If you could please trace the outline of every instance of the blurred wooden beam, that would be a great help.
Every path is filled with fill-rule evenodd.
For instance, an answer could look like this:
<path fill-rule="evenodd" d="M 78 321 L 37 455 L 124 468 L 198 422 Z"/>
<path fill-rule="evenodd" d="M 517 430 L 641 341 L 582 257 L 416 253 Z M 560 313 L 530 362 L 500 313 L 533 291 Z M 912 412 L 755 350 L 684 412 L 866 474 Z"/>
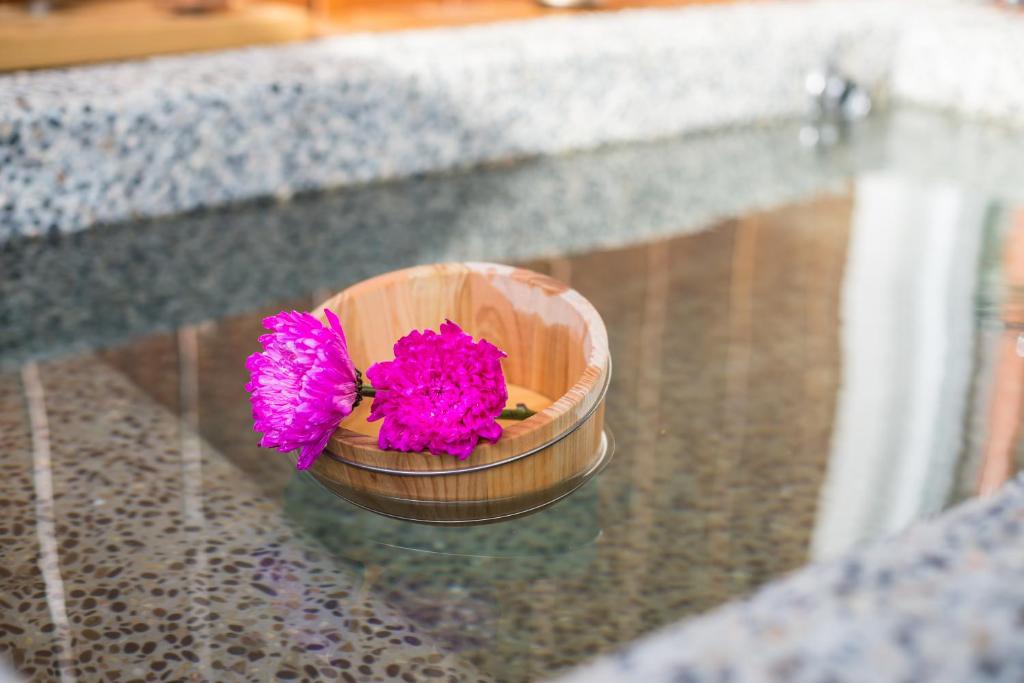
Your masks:
<path fill-rule="evenodd" d="M 312 0 L 318 19 L 317 32 L 322 35 L 367 31 L 371 32 L 449 26 L 454 26 L 538 18 L 560 14 L 588 12 L 601 12 L 650 7 L 664 7 L 709 4 L 728 0 L 606 0 L 595 7 L 579 9 L 558 9 L 542 6 L 534 0 Z"/>
<path fill-rule="evenodd" d="M 720 2 L 728 0 L 607 0 L 593 9 L 551 9 L 533 0 L 284 0 L 234 5 L 223 11 L 176 14 L 154 0 L 89 0 L 55 3 L 55 9 L 40 17 L 30 13 L 27 1 L 0 0 L 0 71 L 64 66 L 176 53 L 203 51 L 295 41 L 317 36 L 466 25 L 537 18 L 568 13 L 612 11 L 631 8 L 679 6 Z"/>
<path fill-rule="evenodd" d="M 201 51 L 302 40 L 313 35 L 313 19 L 305 8 L 288 4 L 248 4 L 208 13 L 177 14 L 149 0 L 92 0 L 57 8 L 43 16 L 32 16 L 25 4 L 0 3 L 0 71 L 58 66 L 143 57 L 160 54 Z"/>

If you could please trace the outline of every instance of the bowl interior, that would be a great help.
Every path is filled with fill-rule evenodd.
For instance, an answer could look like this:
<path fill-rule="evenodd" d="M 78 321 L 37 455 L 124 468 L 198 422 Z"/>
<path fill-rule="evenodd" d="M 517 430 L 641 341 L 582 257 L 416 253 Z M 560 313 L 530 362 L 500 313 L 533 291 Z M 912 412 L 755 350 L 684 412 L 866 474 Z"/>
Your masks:
<path fill-rule="evenodd" d="M 477 338 L 486 338 L 508 353 L 502 364 L 512 398 L 523 388 L 548 404 L 527 420 L 504 422 L 502 437 L 495 444 L 478 444 L 469 459 L 444 458 L 425 453 L 408 453 L 397 459 L 394 452 L 379 449 L 376 437 L 358 412 L 370 409 L 366 401 L 333 434 L 326 450 L 334 458 L 321 458 L 315 462 L 323 479 L 345 481 L 347 486 L 369 490 L 391 487 L 394 493 L 415 500 L 448 500 L 455 494 L 470 500 L 494 499 L 527 489 L 539 489 L 569 477 L 592 464 L 595 445 L 589 437 L 602 423 L 601 403 L 610 369 L 606 328 L 593 306 L 570 287 L 537 273 L 494 264 L 466 263 L 423 266 L 381 275 L 348 288 L 321 306 L 337 313 L 347 331 L 350 352 L 359 368 L 393 358 L 393 342 L 414 329 L 436 329 L 447 317 Z M 472 470 L 541 451 L 555 453 L 547 447 L 564 439 L 556 457 L 524 459 L 527 474 L 512 475 L 522 467 L 486 469 L 477 476 Z M 450 484 L 432 474 L 467 474 Z M 408 477 L 414 472 L 431 472 L 429 477 Z M 474 490 L 449 491 L 451 485 Z"/>
<path fill-rule="evenodd" d="M 585 313 L 592 310 L 580 296 L 563 284 L 531 271 L 490 264 L 444 264 L 409 269 L 374 278 L 349 288 L 325 304 L 338 315 L 347 333 L 350 352 L 358 368 L 365 370 L 371 363 L 393 359 L 393 342 L 413 330 L 436 329 L 448 318 L 476 338 L 486 338 L 509 355 L 502 361 L 507 383 L 531 389 L 555 402 L 578 382 L 595 352 L 595 338 Z"/>
<path fill-rule="evenodd" d="M 436 329 L 448 318 L 474 337 L 487 339 L 509 355 L 501 361 L 506 381 L 556 400 L 580 379 L 595 348 L 592 334 L 579 303 L 584 299 L 556 281 L 536 272 L 492 264 L 445 264 L 398 271 L 358 284 L 326 303 L 338 316 L 348 334 L 348 348 L 357 367 L 364 371 L 377 361 L 393 359 L 393 343 L 413 330 Z"/>

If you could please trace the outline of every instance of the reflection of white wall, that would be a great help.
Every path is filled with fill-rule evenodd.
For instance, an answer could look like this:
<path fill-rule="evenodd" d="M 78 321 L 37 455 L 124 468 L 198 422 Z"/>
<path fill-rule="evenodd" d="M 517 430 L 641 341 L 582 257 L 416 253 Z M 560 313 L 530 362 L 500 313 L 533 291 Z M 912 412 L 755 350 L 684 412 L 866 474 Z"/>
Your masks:
<path fill-rule="evenodd" d="M 20 683 L 21 679 L 12 671 L 8 669 L 2 660 L 0 660 L 0 683 Z"/>
<path fill-rule="evenodd" d="M 960 448 L 970 379 L 974 301 L 984 209 L 983 203 L 952 187 L 927 185 L 887 173 L 864 175 L 857 183 L 852 233 L 842 299 L 842 386 L 839 398 L 828 471 L 819 506 L 812 544 L 813 557 L 831 556 L 868 537 L 901 529 L 915 518 L 940 509 L 949 492 Z"/>

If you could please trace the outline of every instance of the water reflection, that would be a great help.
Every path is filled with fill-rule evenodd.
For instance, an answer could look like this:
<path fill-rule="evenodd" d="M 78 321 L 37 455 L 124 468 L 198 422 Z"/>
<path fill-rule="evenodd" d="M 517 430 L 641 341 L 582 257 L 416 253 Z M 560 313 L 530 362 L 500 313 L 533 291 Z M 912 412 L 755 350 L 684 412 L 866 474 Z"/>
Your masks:
<path fill-rule="evenodd" d="M 441 565 L 450 562 L 463 563 L 470 558 L 477 560 L 495 560 L 492 576 L 504 574 L 522 575 L 533 559 L 543 566 L 572 558 L 576 564 L 582 552 L 592 548 L 601 534 L 598 518 L 597 484 L 583 486 L 556 508 L 548 508 L 529 516 L 503 523 L 499 531 L 488 526 L 450 527 L 418 524 L 385 517 L 359 508 L 332 494 L 307 473 L 301 472 L 292 477 L 284 492 L 284 513 L 328 547 L 347 558 L 361 562 L 391 562 L 398 558 L 415 558 L 414 564 L 426 561 Z"/>
<path fill-rule="evenodd" d="M 687 614 L 701 611 L 806 562 L 819 491 L 824 480 L 840 369 L 838 306 L 846 256 L 852 196 L 839 193 L 730 221 L 698 234 L 526 264 L 569 281 L 595 303 L 607 322 L 617 371 L 608 397 L 607 420 L 618 441 L 618 454 L 600 479 L 557 506 L 521 521 L 469 529 L 435 529 L 393 522 L 358 511 L 293 477 L 287 459 L 256 448 L 244 392 L 244 357 L 255 348 L 261 316 L 280 307 L 309 308 L 323 292 L 261 310 L 103 352 L 102 359 L 133 379 L 151 397 L 187 420 L 210 447 L 203 457 L 226 460 L 282 514 L 298 535 L 319 545 L 336 559 L 339 570 L 359 572 L 364 592 L 397 609 L 423 633 L 479 670 L 506 680 L 526 680 L 550 674 Z"/>
<path fill-rule="evenodd" d="M 897 531 L 913 520 L 940 510 L 947 502 L 964 436 L 964 416 L 973 367 L 975 291 L 979 280 L 979 254 L 989 215 L 985 201 L 954 186 L 933 185 L 882 172 L 863 176 L 857 180 L 848 259 L 841 302 L 843 383 L 840 391 L 827 478 L 815 524 L 814 555 L 820 557 L 840 552 L 859 540 Z"/>
<path fill-rule="evenodd" d="M 607 323 L 616 371 L 607 401 L 607 423 L 617 437 L 617 455 L 603 474 L 561 504 L 528 518 L 492 526 L 446 529 L 397 522 L 352 508 L 293 471 L 287 458 L 256 447 L 245 391 L 244 358 L 257 348 L 261 317 L 284 308 L 310 308 L 332 292 L 317 288 L 355 275 L 325 272 L 337 261 L 324 251 L 322 276 L 262 291 L 259 308 L 225 318 L 215 301 L 205 321 L 129 342 L 36 365 L 45 393 L 52 439 L 54 538 L 66 592 L 67 630 L 78 655 L 106 632 L 119 636 L 106 661 L 74 662 L 101 672 L 130 668 L 147 641 L 155 608 L 178 618 L 159 622 L 162 636 L 200 639 L 176 665 L 210 671 L 213 678 L 369 670 L 428 677 L 443 670 L 482 680 L 521 681 L 546 677 L 680 618 L 706 610 L 795 568 L 997 486 L 1021 466 L 1024 361 L 1016 351 L 1024 320 L 1024 213 L 1009 196 L 922 173 L 889 168 L 856 173 L 849 185 L 770 210 L 750 211 L 697 232 L 670 230 L 681 204 L 650 202 L 659 229 L 619 247 L 558 255 L 522 264 L 571 283 L 596 305 Z M 23 410 L 27 389 L 21 373 L 0 374 L 5 499 L 17 518 L 0 531 L 11 573 L 0 575 L 10 606 L 0 605 L 0 622 L 17 625 L 2 641 L 24 664 L 36 645 L 26 634 L 62 634 L 46 623 L 48 611 L 31 607 L 38 576 L 32 519 L 32 427 Z M 85 605 L 93 590 L 120 591 L 125 611 L 100 614 Z M 491 258 L 486 246 L 463 245 L 466 258 Z M 172 308 L 180 304 L 162 286 L 153 296 Z M 401 191 L 371 191 L 385 204 Z"/>
<path fill-rule="evenodd" d="M 1000 206 L 958 190 L 879 173 L 862 176 L 847 193 L 827 195 L 776 210 L 746 215 L 698 234 L 525 264 L 570 282 L 595 303 L 608 325 L 617 372 L 608 399 L 608 423 L 618 436 L 620 452 L 604 474 L 570 499 L 538 515 L 496 526 L 443 529 L 388 520 L 347 505 L 289 469 L 288 461 L 255 447 L 244 391 L 243 359 L 255 346 L 261 316 L 283 307 L 310 308 L 326 291 L 102 353 L 102 357 L 195 427 L 206 442 L 272 501 L 283 501 L 281 512 L 299 535 L 329 551 L 341 568 L 360 573 L 364 592 L 394 607 L 446 651 L 456 652 L 476 669 L 513 681 L 547 675 L 674 619 L 708 608 L 808 561 L 893 530 L 977 490 L 978 466 L 990 460 L 995 405 L 981 400 L 1006 374 L 983 323 L 1004 305 L 1003 252 L 1011 229 Z"/>
<path fill-rule="evenodd" d="M 1024 453 L 1021 448 L 1021 425 L 1024 416 L 1024 337 L 1018 331 L 1024 328 L 1024 209 L 1017 208 L 1008 212 L 993 240 L 993 257 L 988 265 L 991 273 L 988 283 L 996 289 L 997 312 L 990 317 L 999 317 L 994 331 L 989 333 L 992 344 L 979 370 L 988 370 L 989 379 L 984 398 L 989 402 L 978 407 L 982 415 L 987 414 L 986 439 L 978 474 L 979 492 L 983 494 L 991 493 L 1009 478 L 1016 469 L 1024 467 Z"/>
<path fill-rule="evenodd" d="M 364 577 L 363 590 L 380 595 L 449 652 L 457 652 L 489 670 L 505 672 L 517 669 L 517 660 L 529 662 L 530 637 L 512 641 L 508 621 L 530 617 L 505 597 L 527 585 L 535 598 L 538 586 L 546 586 L 546 610 L 553 610 L 558 599 L 549 581 L 551 576 L 587 576 L 600 550 L 596 546 L 601 536 L 597 480 L 592 480 L 564 502 L 530 516 L 491 526 L 461 527 L 428 526 L 382 517 L 348 504 L 321 487 L 310 475 L 303 473 L 294 475 L 285 490 L 284 513 L 291 521 L 345 564 L 358 568 Z"/>

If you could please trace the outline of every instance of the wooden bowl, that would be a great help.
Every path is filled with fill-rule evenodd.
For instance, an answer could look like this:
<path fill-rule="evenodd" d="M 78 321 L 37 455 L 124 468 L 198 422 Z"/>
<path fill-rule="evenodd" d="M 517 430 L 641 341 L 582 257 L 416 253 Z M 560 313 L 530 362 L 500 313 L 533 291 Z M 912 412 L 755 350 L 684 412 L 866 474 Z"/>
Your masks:
<path fill-rule="evenodd" d="M 503 422 L 504 433 L 496 444 L 479 444 L 468 459 L 380 450 L 375 435 L 380 423 L 365 422 L 371 399 L 366 399 L 341 425 L 309 472 L 330 490 L 356 504 L 382 514 L 414 521 L 445 524 L 468 524 L 496 521 L 538 510 L 572 492 L 604 466 L 611 454 L 610 442 L 603 428 L 603 407 L 611 371 L 606 328 L 595 308 L 575 290 L 546 276 L 526 270 L 486 263 L 454 263 L 416 267 L 385 274 L 356 284 L 323 303 L 314 313 L 324 319 L 324 307 L 336 313 L 347 333 L 349 350 L 357 367 L 364 370 L 374 362 L 393 359 L 393 342 L 415 329 L 436 329 L 449 318 L 475 338 L 486 338 L 508 354 L 502 362 L 512 405 L 522 400 L 539 413 L 525 420 Z"/>

